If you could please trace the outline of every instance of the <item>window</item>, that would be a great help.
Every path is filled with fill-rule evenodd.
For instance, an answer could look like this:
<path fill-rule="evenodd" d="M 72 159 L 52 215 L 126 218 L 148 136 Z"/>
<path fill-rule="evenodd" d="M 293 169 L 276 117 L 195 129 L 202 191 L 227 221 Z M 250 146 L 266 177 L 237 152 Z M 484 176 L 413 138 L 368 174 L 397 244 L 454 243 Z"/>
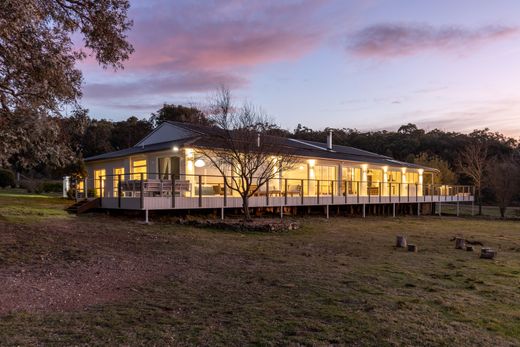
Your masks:
<path fill-rule="evenodd" d="M 114 197 L 117 197 L 118 195 L 119 178 L 120 175 L 121 181 L 124 181 L 125 179 L 124 175 L 125 171 L 124 168 L 115 168 L 113 171 L 114 177 L 113 175 L 113 180 L 114 184 L 113 185 L 114 193 Z"/>
<path fill-rule="evenodd" d="M 104 193 L 105 182 L 106 178 L 106 171 L 105 169 L 102 169 L 98 170 L 94 170 L 94 183 L 95 193 L 97 197 L 101 196 L 102 193 Z"/>
<path fill-rule="evenodd" d="M 141 159 L 143 160 L 137 160 L 133 161 L 132 166 L 132 179 L 136 180 L 140 180 L 141 178 L 141 174 L 143 174 L 143 179 L 147 179 L 147 164 L 145 159 Z"/>

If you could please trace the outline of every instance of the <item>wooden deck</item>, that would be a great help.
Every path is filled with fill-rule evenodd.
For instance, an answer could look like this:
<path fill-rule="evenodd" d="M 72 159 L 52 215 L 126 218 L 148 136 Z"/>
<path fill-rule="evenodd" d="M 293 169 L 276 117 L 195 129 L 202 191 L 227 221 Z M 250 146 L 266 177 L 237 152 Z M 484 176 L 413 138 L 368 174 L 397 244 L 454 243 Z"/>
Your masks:
<path fill-rule="evenodd" d="M 468 194 L 461 194 L 448 196 L 440 195 L 410 196 L 346 196 L 292 196 L 294 197 L 287 196 L 251 197 L 249 201 L 250 207 L 275 207 L 316 206 L 350 205 L 369 204 L 407 204 L 445 202 L 473 202 L 473 196 Z M 176 210 L 199 209 L 241 208 L 242 202 L 240 197 L 205 196 L 197 197 L 175 197 L 174 202 L 171 197 L 148 197 L 125 197 L 119 198 L 115 197 L 105 198 L 101 198 L 101 207 L 109 209 L 144 210 Z"/>

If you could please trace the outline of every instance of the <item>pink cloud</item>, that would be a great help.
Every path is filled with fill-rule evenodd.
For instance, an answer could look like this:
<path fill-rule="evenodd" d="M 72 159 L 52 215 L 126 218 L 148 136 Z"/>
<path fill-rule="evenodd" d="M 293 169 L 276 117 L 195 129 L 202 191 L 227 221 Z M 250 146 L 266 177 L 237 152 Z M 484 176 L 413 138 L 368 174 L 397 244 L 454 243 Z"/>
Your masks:
<path fill-rule="evenodd" d="M 454 26 L 434 27 L 429 25 L 409 24 L 379 24 L 367 27 L 355 33 L 351 38 L 348 49 L 352 54 L 363 57 L 391 57 L 411 55 L 428 50 L 451 51 L 459 51 L 496 41 L 518 34 L 519 29 L 514 27 L 500 26 L 487 26 L 476 29 L 468 29 Z"/>

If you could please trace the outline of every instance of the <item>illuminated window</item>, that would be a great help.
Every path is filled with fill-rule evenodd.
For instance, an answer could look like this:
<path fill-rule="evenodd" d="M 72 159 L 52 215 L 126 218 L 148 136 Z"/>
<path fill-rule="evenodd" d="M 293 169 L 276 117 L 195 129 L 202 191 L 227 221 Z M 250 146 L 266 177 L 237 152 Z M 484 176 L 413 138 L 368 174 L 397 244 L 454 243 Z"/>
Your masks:
<path fill-rule="evenodd" d="M 97 197 L 101 196 L 102 191 L 104 192 L 105 183 L 106 177 L 106 171 L 105 169 L 102 169 L 98 170 L 94 170 L 94 183 L 95 193 Z"/>
<path fill-rule="evenodd" d="M 137 160 L 133 161 L 132 166 L 132 179 L 136 180 L 140 180 L 141 178 L 141 174 L 143 174 L 143 179 L 147 179 L 147 164 L 145 159 L 141 160 Z"/>

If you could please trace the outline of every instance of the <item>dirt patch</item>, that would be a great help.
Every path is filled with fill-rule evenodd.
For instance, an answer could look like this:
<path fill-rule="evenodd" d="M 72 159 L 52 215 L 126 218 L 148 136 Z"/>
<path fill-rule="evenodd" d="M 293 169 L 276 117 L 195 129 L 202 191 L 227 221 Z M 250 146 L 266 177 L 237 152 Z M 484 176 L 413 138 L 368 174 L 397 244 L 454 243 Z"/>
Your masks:
<path fill-rule="evenodd" d="M 299 223 L 292 221 L 285 221 L 266 219 L 257 219 L 247 222 L 240 220 L 235 220 L 231 219 L 225 220 L 213 220 L 191 219 L 181 219 L 177 222 L 182 225 L 187 225 L 202 228 L 208 228 L 226 230 L 244 232 L 244 231 L 259 232 L 280 232 L 299 229 Z"/>

